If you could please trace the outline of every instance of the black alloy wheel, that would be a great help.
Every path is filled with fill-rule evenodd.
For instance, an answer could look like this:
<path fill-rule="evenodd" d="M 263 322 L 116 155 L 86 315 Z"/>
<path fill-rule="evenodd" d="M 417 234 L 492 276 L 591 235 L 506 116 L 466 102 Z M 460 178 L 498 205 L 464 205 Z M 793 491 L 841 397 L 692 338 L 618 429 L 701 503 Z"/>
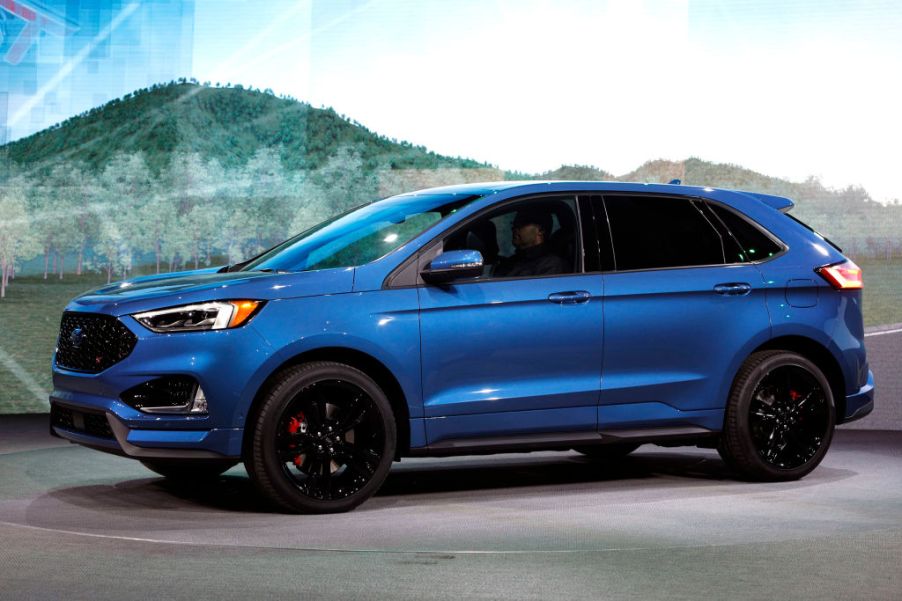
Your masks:
<path fill-rule="evenodd" d="M 253 438 L 250 455 L 246 461 L 249 474 L 263 493 L 280 508 L 303 513 L 326 513 L 350 510 L 375 493 L 386 477 L 394 457 L 396 441 L 396 427 L 389 402 L 377 384 L 360 370 L 339 363 L 317 362 L 291 368 L 284 372 L 264 400 L 253 428 Z"/>
<path fill-rule="evenodd" d="M 719 450 L 727 464 L 748 479 L 770 481 L 798 479 L 812 471 L 822 460 L 831 442 L 836 420 L 833 396 L 828 382 L 818 367 L 802 356 L 787 351 L 767 351 L 753 354 L 739 371 L 727 407 L 724 429 Z"/>

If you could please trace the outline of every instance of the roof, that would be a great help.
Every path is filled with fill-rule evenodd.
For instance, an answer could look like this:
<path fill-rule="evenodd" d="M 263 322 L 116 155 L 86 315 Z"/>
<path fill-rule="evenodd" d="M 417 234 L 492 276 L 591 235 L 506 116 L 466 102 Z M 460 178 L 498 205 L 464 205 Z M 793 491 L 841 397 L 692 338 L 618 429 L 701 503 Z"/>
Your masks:
<path fill-rule="evenodd" d="M 566 181 L 552 180 L 544 181 L 527 180 L 523 181 L 510 181 L 471 183 L 430 188 L 404 194 L 402 196 L 425 194 L 461 194 L 486 195 L 498 192 L 522 189 L 524 193 L 581 191 L 589 190 L 635 192 L 649 192 L 665 194 L 682 194 L 693 193 L 704 196 L 717 192 L 730 192 L 742 194 L 781 211 L 786 212 L 794 206 L 794 201 L 784 197 L 754 192 L 677 184 L 599 181 Z"/>

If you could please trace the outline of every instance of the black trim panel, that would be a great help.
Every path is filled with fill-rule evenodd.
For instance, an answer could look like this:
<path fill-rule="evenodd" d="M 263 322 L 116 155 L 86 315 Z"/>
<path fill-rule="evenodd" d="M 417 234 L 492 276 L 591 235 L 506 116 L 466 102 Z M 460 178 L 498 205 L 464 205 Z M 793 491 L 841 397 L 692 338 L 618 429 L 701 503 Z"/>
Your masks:
<path fill-rule="evenodd" d="M 687 444 L 692 444 L 701 439 L 715 437 L 719 433 L 697 426 L 675 426 L 673 427 L 641 428 L 561 433 L 548 433 L 487 438 L 448 439 L 427 447 L 411 448 L 406 456 L 417 457 L 469 455 L 540 451 L 568 450 L 578 446 L 590 446 L 634 442 L 662 444 L 677 443 L 683 441 Z"/>

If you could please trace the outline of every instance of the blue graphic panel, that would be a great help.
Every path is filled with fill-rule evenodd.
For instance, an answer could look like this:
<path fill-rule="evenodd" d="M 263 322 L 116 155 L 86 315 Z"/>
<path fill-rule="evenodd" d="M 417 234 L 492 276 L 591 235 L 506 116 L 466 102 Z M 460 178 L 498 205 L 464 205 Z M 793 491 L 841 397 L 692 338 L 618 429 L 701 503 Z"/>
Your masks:
<path fill-rule="evenodd" d="M 0 0 L 0 144 L 22 137 L 135 90 L 156 83 L 190 75 L 192 63 L 194 0 L 146 0 L 139 2 L 110 0 Z"/>

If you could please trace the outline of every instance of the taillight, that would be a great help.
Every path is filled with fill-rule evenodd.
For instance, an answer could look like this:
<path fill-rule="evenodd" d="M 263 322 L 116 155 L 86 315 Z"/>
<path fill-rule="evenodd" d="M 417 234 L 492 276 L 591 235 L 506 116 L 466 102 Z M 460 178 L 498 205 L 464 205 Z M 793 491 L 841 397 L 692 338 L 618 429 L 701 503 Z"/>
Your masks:
<path fill-rule="evenodd" d="M 817 268 L 815 271 L 823 277 L 837 290 L 852 289 L 859 289 L 863 288 L 862 271 L 853 261 L 849 260 L 842 263 L 835 264 Z"/>

